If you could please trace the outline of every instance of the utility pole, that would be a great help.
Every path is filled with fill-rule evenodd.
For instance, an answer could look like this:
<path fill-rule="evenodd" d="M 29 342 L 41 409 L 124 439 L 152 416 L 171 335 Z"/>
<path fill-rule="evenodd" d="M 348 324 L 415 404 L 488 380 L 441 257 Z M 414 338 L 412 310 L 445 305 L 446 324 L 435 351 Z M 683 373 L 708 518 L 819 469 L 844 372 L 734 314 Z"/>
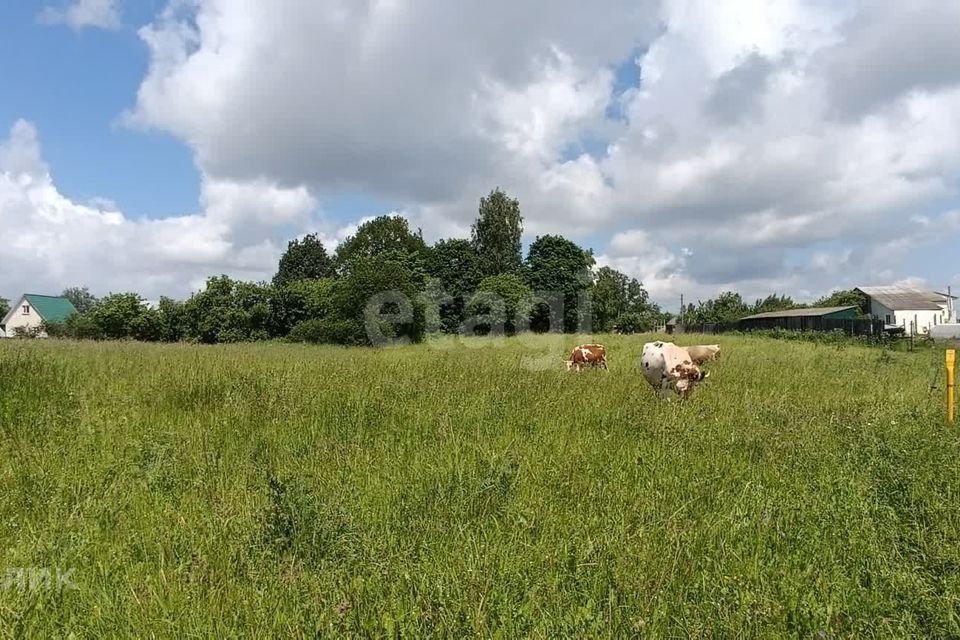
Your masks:
<path fill-rule="evenodd" d="M 680 299 L 680 308 L 679 319 L 678 323 L 682 326 L 683 322 L 684 310 L 685 312 L 684 305 L 684 296 L 681 292 Z"/>

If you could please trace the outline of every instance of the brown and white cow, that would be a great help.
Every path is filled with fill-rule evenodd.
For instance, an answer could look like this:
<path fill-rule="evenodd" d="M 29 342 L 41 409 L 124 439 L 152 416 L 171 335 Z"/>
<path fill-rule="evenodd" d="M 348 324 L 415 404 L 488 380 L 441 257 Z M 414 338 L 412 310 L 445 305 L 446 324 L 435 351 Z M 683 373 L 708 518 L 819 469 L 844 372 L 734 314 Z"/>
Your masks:
<path fill-rule="evenodd" d="M 579 372 L 586 366 L 598 366 L 608 371 L 605 347 L 600 344 L 584 344 L 576 347 L 572 350 L 570 358 L 566 363 L 567 370 L 574 368 Z"/>
<path fill-rule="evenodd" d="M 688 397 L 693 391 L 695 384 L 706 378 L 709 374 L 701 372 L 700 368 L 694 364 L 687 350 L 670 342 L 658 341 L 644 344 L 641 359 L 641 369 L 644 377 L 656 391 L 667 398 L 671 390 L 676 390 L 682 400 Z"/>
<path fill-rule="evenodd" d="M 712 345 L 697 345 L 684 347 L 690 356 L 693 363 L 699 366 L 709 361 L 718 360 L 720 357 L 720 344 Z"/>

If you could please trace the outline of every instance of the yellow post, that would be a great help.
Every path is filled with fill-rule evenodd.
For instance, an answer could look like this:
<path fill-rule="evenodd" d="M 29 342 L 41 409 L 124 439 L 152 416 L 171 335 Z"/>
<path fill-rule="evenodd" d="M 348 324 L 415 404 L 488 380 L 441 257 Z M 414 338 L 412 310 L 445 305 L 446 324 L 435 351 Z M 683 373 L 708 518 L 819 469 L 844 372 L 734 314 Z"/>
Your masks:
<path fill-rule="evenodd" d="M 955 393 L 954 389 L 955 383 L 955 349 L 947 349 L 946 354 L 947 384 L 947 417 L 950 422 L 954 422 L 954 399 Z"/>

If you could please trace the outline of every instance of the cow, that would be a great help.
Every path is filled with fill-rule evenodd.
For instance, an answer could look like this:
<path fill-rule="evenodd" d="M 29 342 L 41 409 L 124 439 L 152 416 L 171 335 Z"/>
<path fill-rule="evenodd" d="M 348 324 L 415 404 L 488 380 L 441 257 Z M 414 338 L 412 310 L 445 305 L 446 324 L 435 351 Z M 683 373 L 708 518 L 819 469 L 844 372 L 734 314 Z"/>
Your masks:
<path fill-rule="evenodd" d="M 720 359 L 720 344 L 713 345 L 697 345 L 685 347 L 693 363 L 699 366 L 709 361 Z"/>
<path fill-rule="evenodd" d="M 669 395 L 671 389 L 676 390 L 681 399 L 686 399 L 693 391 L 695 384 L 706 378 L 709 374 L 701 371 L 684 348 L 669 342 L 658 341 L 644 344 L 641 359 L 641 370 L 645 378 L 656 391 L 665 397 Z"/>
<path fill-rule="evenodd" d="M 585 366 L 598 366 L 608 371 L 605 346 L 598 344 L 584 344 L 575 347 L 571 352 L 570 359 L 566 361 L 567 370 L 574 368 L 579 372 Z"/>

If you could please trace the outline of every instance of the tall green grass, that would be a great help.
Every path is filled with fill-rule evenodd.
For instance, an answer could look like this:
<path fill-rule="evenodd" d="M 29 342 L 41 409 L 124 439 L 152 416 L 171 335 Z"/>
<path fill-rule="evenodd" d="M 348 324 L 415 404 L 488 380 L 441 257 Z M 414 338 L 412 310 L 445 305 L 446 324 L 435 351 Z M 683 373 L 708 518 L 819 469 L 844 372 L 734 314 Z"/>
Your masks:
<path fill-rule="evenodd" d="M 382 350 L 268 345 L 217 347 L 3 341 L 0 350 L 0 572 L 13 567 L 72 568 L 77 589 L 0 589 L 0 625 L 5 635 L 288 637 L 394 635 L 452 637 L 688 636 L 861 637 L 960 636 L 960 431 L 943 420 L 942 389 L 929 391 L 943 354 L 903 353 L 737 337 L 721 338 L 723 357 L 687 404 L 660 402 L 638 372 L 642 336 L 600 336 L 610 352 L 610 372 L 567 373 L 562 364 L 573 337 L 528 337 L 497 343 L 481 339 Z"/>

